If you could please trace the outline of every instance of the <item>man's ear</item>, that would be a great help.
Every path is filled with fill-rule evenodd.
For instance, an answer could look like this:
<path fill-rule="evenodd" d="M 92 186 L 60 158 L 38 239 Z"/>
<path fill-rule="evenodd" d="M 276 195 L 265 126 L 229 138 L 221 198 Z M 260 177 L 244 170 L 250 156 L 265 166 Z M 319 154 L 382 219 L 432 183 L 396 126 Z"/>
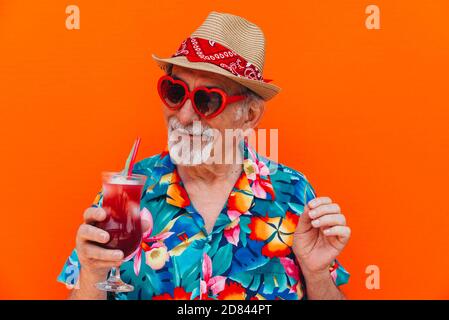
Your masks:
<path fill-rule="evenodd" d="M 247 100 L 247 106 L 246 119 L 244 123 L 244 129 L 254 129 L 257 127 L 261 120 L 263 116 L 265 108 L 265 104 L 263 100 L 250 97 L 248 102 Z"/>

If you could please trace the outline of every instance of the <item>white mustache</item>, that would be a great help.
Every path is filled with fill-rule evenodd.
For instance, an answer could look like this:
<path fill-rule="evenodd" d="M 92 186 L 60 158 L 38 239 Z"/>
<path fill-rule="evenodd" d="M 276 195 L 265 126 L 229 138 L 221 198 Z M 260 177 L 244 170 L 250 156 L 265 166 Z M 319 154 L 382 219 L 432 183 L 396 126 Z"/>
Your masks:
<path fill-rule="evenodd" d="M 197 124 L 193 123 L 186 126 L 182 125 L 178 120 L 176 117 L 173 117 L 169 119 L 169 134 L 170 134 L 175 131 L 180 134 L 190 135 L 195 136 L 201 136 L 209 139 L 214 137 L 213 131 L 209 126 L 201 124 L 198 120 Z"/>

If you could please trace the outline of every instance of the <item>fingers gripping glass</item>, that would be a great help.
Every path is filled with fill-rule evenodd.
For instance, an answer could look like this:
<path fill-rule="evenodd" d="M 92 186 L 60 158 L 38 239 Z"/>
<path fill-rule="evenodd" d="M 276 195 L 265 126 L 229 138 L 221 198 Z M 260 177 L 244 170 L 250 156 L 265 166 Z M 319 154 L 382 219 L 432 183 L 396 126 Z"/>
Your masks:
<path fill-rule="evenodd" d="M 222 90 L 218 88 L 208 88 L 203 86 L 195 88 L 193 91 L 189 91 L 187 84 L 181 80 L 175 79 L 168 75 L 163 75 L 158 82 L 158 92 L 161 99 L 168 108 L 174 110 L 178 110 L 183 106 L 187 99 L 190 99 L 195 112 L 203 118 L 208 119 L 215 117 L 221 113 L 227 105 L 245 99 L 244 95 L 229 96 Z"/>

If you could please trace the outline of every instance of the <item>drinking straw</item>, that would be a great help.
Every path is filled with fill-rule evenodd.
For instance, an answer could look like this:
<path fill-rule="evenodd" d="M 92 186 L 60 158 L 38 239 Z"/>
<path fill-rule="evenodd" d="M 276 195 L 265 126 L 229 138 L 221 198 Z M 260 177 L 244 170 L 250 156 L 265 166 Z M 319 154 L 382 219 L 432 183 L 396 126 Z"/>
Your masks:
<path fill-rule="evenodd" d="M 135 141 L 131 151 L 126 161 L 124 172 L 127 173 L 127 176 L 131 176 L 137 153 L 140 143 L 141 138 L 139 137 L 137 137 Z"/>

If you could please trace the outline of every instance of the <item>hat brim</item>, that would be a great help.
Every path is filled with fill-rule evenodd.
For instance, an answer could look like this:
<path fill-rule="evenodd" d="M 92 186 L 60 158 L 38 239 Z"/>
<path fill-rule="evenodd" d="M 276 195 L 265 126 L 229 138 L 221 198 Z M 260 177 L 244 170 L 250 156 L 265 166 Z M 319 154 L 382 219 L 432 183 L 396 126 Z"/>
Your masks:
<path fill-rule="evenodd" d="M 161 58 L 154 54 L 152 54 L 152 58 L 154 59 L 161 69 L 166 70 L 169 65 L 175 65 L 192 69 L 197 70 L 205 71 L 215 73 L 226 77 L 248 88 L 259 95 L 263 100 L 267 101 L 271 99 L 278 94 L 282 90 L 278 86 L 268 83 L 257 80 L 246 79 L 246 78 L 236 76 L 220 67 L 210 63 L 200 62 L 193 62 L 189 61 L 186 57 L 182 56 L 167 58 Z"/>

